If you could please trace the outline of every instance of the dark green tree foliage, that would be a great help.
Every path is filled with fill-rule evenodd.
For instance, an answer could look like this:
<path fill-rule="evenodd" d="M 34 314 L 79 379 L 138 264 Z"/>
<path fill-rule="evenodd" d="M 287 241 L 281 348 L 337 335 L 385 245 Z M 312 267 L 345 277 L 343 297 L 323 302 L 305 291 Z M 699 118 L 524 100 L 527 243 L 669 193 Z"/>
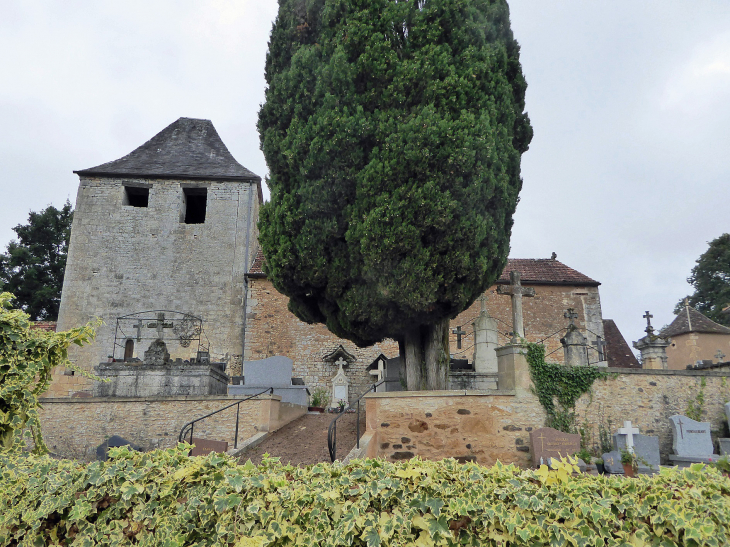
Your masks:
<path fill-rule="evenodd" d="M 266 66 L 267 98 L 259 117 L 259 131 L 270 174 L 271 199 L 261 210 L 260 240 L 267 261 L 266 270 L 275 287 L 290 298 L 289 309 L 304 321 L 325 323 L 330 331 L 363 347 L 390 336 L 402 342 L 435 336 L 441 349 L 439 359 L 446 361 L 448 320 L 469 306 L 498 276 L 506 264 L 512 220 L 521 186 L 520 160 L 533 135 L 524 106 L 525 83 L 519 61 L 519 47 L 510 30 L 508 5 L 504 0 L 282 0 L 272 32 Z"/>
<path fill-rule="evenodd" d="M 71 204 L 67 201 L 60 211 L 51 205 L 40 212 L 30 212 L 27 224 L 13 228 L 19 240 L 9 242 L 6 254 L 0 254 L 0 290 L 14 294 L 16 298 L 16 305 L 30 316 L 32 320 L 55 320 L 58 315 L 73 213 Z"/>
<path fill-rule="evenodd" d="M 722 309 L 730 305 L 730 234 L 726 233 L 710 242 L 708 250 L 700 256 L 687 281 L 695 288 L 694 294 L 688 297 L 690 305 L 714 321 L 730 327 L 730 314 L 723 314 Z M 684 298 L 675 306 L 675 313 L 679 313 L 684 305 Z"/>

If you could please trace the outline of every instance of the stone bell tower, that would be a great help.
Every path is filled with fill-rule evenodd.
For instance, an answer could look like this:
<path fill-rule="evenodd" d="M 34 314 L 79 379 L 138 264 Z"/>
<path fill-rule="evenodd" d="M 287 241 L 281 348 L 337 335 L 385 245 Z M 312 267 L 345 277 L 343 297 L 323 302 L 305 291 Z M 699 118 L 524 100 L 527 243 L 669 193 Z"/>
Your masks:
<path fill-rule="evenodd" d="M 93 343 L 70 352 L 69 359 L 88 371 L 113 354 L 116 360 L 141 358 L 148 347 L 141 347 L 139 329 L 145 330 L 149 325 L 140 323 L 138 332 L 119 332 L 117 318 L 149 310 L 182 312 L 203 319 L 211 360 L 228 362 L 230 370 L 241 362 L 244 322 L 245 274 L 256 252 L 258 210 L 262 201 L 261 178 L 235 161 L 209 120 L 180 118 L 130 154 L 99 166 L 75 172 L 80 177 L 58 322 L 59 331 L 79 326 L 98 316 L 104 321 Z M 68 396 L 76 392 L 90 390 L 92 382 L 67 371 L 58 370 L 47 396 Z M 172 329 L 162 330 L 162 336 L 168 344 L 172 358 L 191 359 L 190 348 L 174 347 Z"/>

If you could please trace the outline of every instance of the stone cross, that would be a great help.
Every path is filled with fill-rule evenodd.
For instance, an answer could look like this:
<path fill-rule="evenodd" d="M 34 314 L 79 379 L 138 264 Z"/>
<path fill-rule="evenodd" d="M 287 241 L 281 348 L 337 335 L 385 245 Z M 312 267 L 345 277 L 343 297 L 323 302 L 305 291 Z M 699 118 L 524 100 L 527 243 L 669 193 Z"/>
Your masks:
<path fill-rule="evenodd" d="M 643 314 L 643 318 L 647 319 L 647 326 L 645 330 L 646 333 L 647 331 L 647 334 L 652 335 L 654 330 L 652 326 L 650 321 L 654 316 L 648 311 L 647 310 L 644 316 Z"/>
<path fill-rule="evenodd" d="M 456 329 L 452 329 L 452 333 L 457 335 L 457 349 L 461 349 L 462 347 L 462 336 L 466 334 L 467 334 L 467 332 L 462 330 L 460 325 Z"/>
<path fill-rule="evenodd" d="M 348 364 L 346 360 L 343 359 L 345 358 L 339 357 L 337 361 L 336 360 L 334 364 L 335 364 L 339 366 L 339 369 L 342 369 L 342 367 L 347 365 Z"/>
<path fill-rule="evenodd" d="M 570 326 L 575 326 L 574 320 L 578 318 L 578 314 L 574 312 L 574 308 L 568 308 L 564 315 L 565 318 L 569 319 L 570 323 Z"/>
<path fill-rule="evenodd" d="M 157 331 L 158 339 L 163 339 L 164 331 L 163 329 L 169 329 L 173 328 L 173 322 L 165 322 L 165 314 L 161 312 L 157 314 L 157 320 L 154 322 L 146 324 L 148 328 L 155 328 Z"/>
<path fill-rule="evenodd" d="M 725 355 L 719 348 L 717 352 L 715 355 L 715 357 L 718 361 L 718 363 L 723 361 L 721 360 L 725 358 Z"/>
<path fill-rule="evenodd" d="M 634 453 L 633 445 L 634 447 L 633 436 L 635 434 L 639 435 L 639 429 L 632 426 L 631 421 L 624 421 L 624 427 L 617 430 L 618 433 L 622 435 L 626 435 L 626 447 L 629 452 Z"/>
<path fill-rule="evenodd" d="M 136 337 L 137 341 L 141 341 L 141 330 L 144 325 L 141 320 L 140 318 L 135 325 L 134 323 L 133 327 L 136 329 Z"/>
<path fill-rule="evenodd" d="M 535 290 L 532 288 L 523 288 L 520 282 L 520 273 L 514 270 L 510 272 L 510 287 L 506 288 L 500 284 L 497 289 L 497 294 L 511 296 L 513 323 L 513 330 L 514 334 L 511 341 L 514 344 L 519 343 L 521 338 L 524 338 L 524 331 L 522 307 L 522 297 L 535 297 Z"/>
<path fill-rule="evenodd" d="M 597 341 L 592 342 L 591 344 L 595 346 L 599 357 L 599 361 L 603 361 L 604 359 L 604 350 L 606 346 L 606 344 L 599 335 L 596 340 Z"/>
<path fill-rule="evenodd" d="M 485 313 L 487 312 L 486 307 L 487 300 L 488 298 L 486 294 L 482 294 L 479 298 L 480 306 L 480 313 Z"/>

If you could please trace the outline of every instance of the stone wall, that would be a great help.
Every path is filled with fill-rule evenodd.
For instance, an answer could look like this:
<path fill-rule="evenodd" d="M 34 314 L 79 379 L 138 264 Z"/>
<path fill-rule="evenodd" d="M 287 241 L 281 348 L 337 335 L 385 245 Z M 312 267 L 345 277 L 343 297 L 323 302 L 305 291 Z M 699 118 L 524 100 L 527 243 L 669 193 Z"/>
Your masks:
<path fill-rule="evenodd" d="M 145 450 L 174 447 L 177 443 L 180 430 L 187 422 L 224 407 L 237 399 L 218 395 L 217 397 L 98 398 L 48 398 L 42 400 L 41 422 L 44 438 L 51 452 L 61 456 L 89 460 L 94 459 L 96 447 L 113 435 L 118 435 Z M 238 443 L 261 431 L 273 431 L 307 412 L 305 407 L 280 402 L 281 396 L 262 395 L 258 398 L 240 404 Z M 228 442 L 232 449 L 235 435 L 236 406 L 195 424 L 194 437 Z"/>
<path fill-rule="evenodd" d="M 257 183 L 160 179 L 132 179 L 81 177 L 76 204 L 58 323 L 59 331 L 82 325 L 98 316 L 104 321 L 94 342 L 82 348 L 73 347 L 69 354 L 71 360 L 88 371 L 113 352 L 116 317 L 147 310 L 167 310 L 180 311 L 202 317 L 213 361 L 233 362 L 242 354 L 244 273 L 256 249 L 256 225 L 259 203 Z M 206 217 L 204 224 L 185 224 L 183 216 L 183 188 L 191 185 L 207 187 Z M 57 370 L 48 396 L 68 396 L 75 391 L 90 389 L 91 381 L 77 375 L 63 377 L 65 371 Z M 135 207 L 124 205 L 124 185 L 149 185 L 149 207 Z M 166 331 L 165 338 L 173 359 L 194 357 L 197 344 L 185 349 L 174 343 L 173 335 Z M 141 358 L 145 349 L 135 341 L 134 356 Z"/>
<path fill-rule="evenodd" d="M 726 356 L 723 361 L 730 360 L 730 335 L 715 333 L 703 333 L 691 332 L 672 337 L 669 345 L 666 349 L 668 369 L 685 370 L 687 365 L 694 365 L 697 360 L 710 360 L 714 362 L 719 362 L 716 356 L 718 349 Z"/>
<path fill-rule="evenodd" d="M 525 388 L 514 392 L 405 392 L 368 394 L 366 398 L 367 432 L 372 436 L 365 455 L 394 460 L 416 456 L 429 459 L 456 458 L 491 465 L 498 459 L 503 463 L 513 463 L 523 466 L 530 465 L 529 431 L 545 426 L 546 415 L 536 396 Z M 686 414 L 689 400 L 695 400 L 701 389 L 704 395 L 702 420 L 711 422 L 713 439 L 728 436 L 723 404 L 730 401 L 730 372 L 615 369 L 617 373 L 607 380 L 596 380 L 591 394 L 583 395 L 576 405 L 579 425 L 588 430 L 590 442 L 598 447 L 599 423 L 609 428 L 612 435 L 628 419 L 644 434 L 659 437 L 663 463 L 668 463 L 667 455 L 671 453 L 672 437 L 669 417 L 676 414 Z"/>

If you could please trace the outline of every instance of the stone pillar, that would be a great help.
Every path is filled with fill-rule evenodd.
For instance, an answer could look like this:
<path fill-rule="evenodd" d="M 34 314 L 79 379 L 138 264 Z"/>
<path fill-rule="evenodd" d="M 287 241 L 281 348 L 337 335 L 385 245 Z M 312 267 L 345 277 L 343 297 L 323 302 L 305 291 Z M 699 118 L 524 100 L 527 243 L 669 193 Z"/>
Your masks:
<path fill-rule="evenodd" d="M 642 368 L 647 369 L 651 369 L 666 370 L 668 367 L 666 349 L 670 342 L 668 340 L 652 334 L 651 333 L 637 341 L 633 342 L 633 346 L 641 352 Z"/>
<path fill-rule="evenodd" d="M 527 350 L 526 346 L 519 344 L 511 344 L 497 348 L 496 352 L 498 363 L 498 390 L 512 390 L 516 391 L 518 396 L 524 395 L 530 392 L 531 380 L 526 357 Z"/>
<path fill-rule="evenodd" d="M 497 355 L 495 351 L 498 346 L 498 334 L 496 322 L 493 318 L 491 318 L 486 310 L 483 308 L 481 313 L 473 323 L 475 345 L 474 346 L 473 362 L 476 373 L 494 373 L 498 372 L 498 362 Z"/>
<path fill-rule="evenodd" d="M 588 366 L 587 346 L 586 339 L 575 326 L 571 324 L 568 328 L 566 334 L 560 341 L 564 349 L 565 364 L 568 366 Z"/>

